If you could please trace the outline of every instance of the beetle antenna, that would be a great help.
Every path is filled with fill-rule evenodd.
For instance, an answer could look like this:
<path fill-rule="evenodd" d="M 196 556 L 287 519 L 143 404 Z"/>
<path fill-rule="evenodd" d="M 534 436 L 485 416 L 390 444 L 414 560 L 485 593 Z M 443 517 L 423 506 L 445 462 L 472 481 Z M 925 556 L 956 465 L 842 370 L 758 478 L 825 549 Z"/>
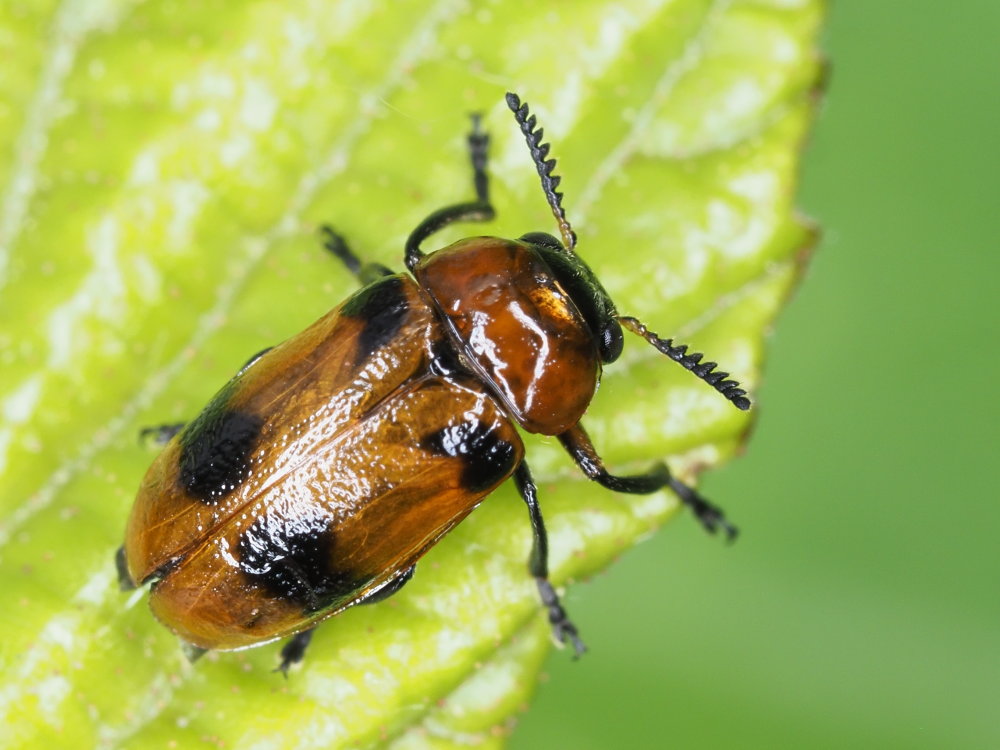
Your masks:
<path fill-rule="evenodd" d="M 528 105 L 522 102 L 516 94 L 509 92 L 506 95 L 506 101 L 521 129 L 524 135 L 540 178 L 543 190 L 559 227 L 566 249 L 572 252 L 576 244 L 577 237 L 566 217 L 562 204 L 562 194 L 556 190 L 561 181 L 560 177 L 552 174 L 556 164 L 556 159 L 547 159 L 550 149 L 550 144 L 541 142 L 543 135 L 543 128 L 536 129 L 537 120 L 535 116 L 529 113 Z"/>
<path fill-rule="evenodd" d="M 751 402 L 746 396 L 746 390 L 742 389 L 736 380 L 726 380 L 729 373 L 716 370 L 717 362 L 701 362 L 704 356 L 701 352 L 688 354 L 686 345 L 674 345 L 672 339 L 664 339 L 649 331 L 646 326 L 634 317 L 620 317 L 620 321 L 626 328 L 642 337 L 659 351 L 680 364 L 710 385 L 738 408 L 745 411 L 750 408 Z"/>

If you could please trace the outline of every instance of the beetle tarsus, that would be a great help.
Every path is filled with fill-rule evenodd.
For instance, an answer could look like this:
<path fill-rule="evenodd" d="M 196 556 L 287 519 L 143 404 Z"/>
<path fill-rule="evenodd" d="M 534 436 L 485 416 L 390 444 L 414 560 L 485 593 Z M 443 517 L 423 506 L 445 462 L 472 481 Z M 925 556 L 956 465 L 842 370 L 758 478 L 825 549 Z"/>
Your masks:
<path fill-rule="evenodd" d="M 328 225 L 322 225 L 319 229 L 324 248 L 329 251 L 344 264 L 352 274 L 358 275 L 362 265 L 360 259 L 350 249 L 343 236 Z"/>
<path fill-rule="evenodd" d="M 394 271 L 379 263 L 371 262 L 363 263 L 357 255 L 351 250 L 343 236 L 328 225 L 322 225 L 319 230 L 323 241 L 323 247 L 340 260 L 355 277 L 365 286 L 383 277 L 393 275 Z"/>
<path fill-rule="evenodd" d="M 115 562 L 119 586 L 120 590 L 124 592 L 134 590 L 136 586 L 129 573 L 127 563 L 124 546 L 120 546 L 115 553 Z"/>
<path fill-rule="evenodd" d="M 181 640 L 181 644 L 182 650 L 189 663 L 194 664 L 209 650 L 204 648 L 196 646 L 186 641 Z"/>
<path fill-rule="evenodd" d="M 670 477 L 668 484 L 683 502 L 693 513 L 704 529 L 710 534 L 714 534 L 721 529 L 725 534 L 728 542 L 733 543 L 738 536 L 739 532 L 738 528 L 728 521 L 722 509 L 705 499 L 691 487 L 675 478 Z"/>
<path fill-rule="evenodd" d="M 306 651 L 311 641 L 315 628 L 311 628 L 295 634 L 285 643 L 280 652 L 281 660 L 280 665 L 273 670 L 275 672 L 281 672 L 286 679 L 290 668 L 294 665 L 302 662 Z"/>
<path fill-rule="evenodd" d="M 470 161 L 473 169 L 473 179 L 474 189 L 477 197 L 476 201 L 448 206 L 432 213 L 411 232 L 405 247 L 405 265 L 411 272 L 424 255 L 420 247 L 421 243 L 436 232 L 453 223 L 460 221 L 474 221 L 485 222 L 493 219 L 496 214 L 489 198 L 489 179 L 487 170 L 489 137 L 481 128 L 479 115 L 472 115 L 472 130 L 467 138 Z"/>
<path fill-rule="evenodd" d="M 574 659 L 579 657 L 588 650 L 579 636 L 577 628 L 568 617 L 551 582 L 546 577 L 535 577 L 541 599 L 548 612 L 548 618 L 556 641 L 561 645 L 572 645 L 574 652 Z"/>
<path fill-rule="evenodd" d="M 472 129 L 467 138 L 470 159 L 473 169 L 473 178 L 477 201 L 488 204 L 490 200 L 489 193 L 489 178 L 486 170 L 488 158 L 489 136 L 481 127 L 481 113 L 473 113 L 471 117 L 472 123 Z"/>
<path fill-rule="evenodd" d="M 165 445 L 178 433 L 185 427 L 185 422 L 171 423 L 147 427 L 140 430 L 139 435 L 140 442 L 144 443 L 148 441 L 157 446 L 161 446 Z"/>

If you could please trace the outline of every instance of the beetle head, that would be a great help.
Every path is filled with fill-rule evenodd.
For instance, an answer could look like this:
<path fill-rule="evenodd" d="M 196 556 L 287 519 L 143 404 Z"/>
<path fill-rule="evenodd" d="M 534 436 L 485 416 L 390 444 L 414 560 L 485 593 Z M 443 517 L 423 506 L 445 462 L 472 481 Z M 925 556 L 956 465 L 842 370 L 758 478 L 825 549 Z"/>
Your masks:
<path fill-rule="evenodd" d="M 562 179 L 553 173 L 557 161 L 549 157 L 550 145 L 542 142 L 543 130 L 536 127 L 537 119 L 515 93 L 508 93 L 505 98 L 524 136 L 541 181 L 542 188 L 560 230 L 563 242 L 546 233 L 534 232 L 522 236 L 521 240 L 534 246 L 552 270 L 553 274 L 579 309 L 593 335 L 602 362 L 609 363 L 617 359 L 623 348 L 622 324 L 645 339 L 650 344 L 709 384 L 741 410 L 749 409 L 750 401 L 737 381 L 727 379 L 728 373 L 717 371 L 715 362 L 704 362 L 702 353 L 689 353 L 687 345 L 677 345 L 670 339 L 664 339 L 649 331 L 641 321 L 632 317 L 620 318 L 606 291 L 588 266 L 575 252 L 577 237 L 566 217 L 562 204 L 562 194 L 556 189 Z"/>
<path fill-rule="evenodd" d="M 520 241 L 531 244 L 552 270 L 553 275 L 579 310 L 594 337 L 602 362 L 606 364 L 617 360 L 623 349 L 624 341 L 622 329 L 612 300 L 591 269 L 579 255 L 569 252 L 557 238 L 544 232 L 532 232 L 519 237 Z"/>

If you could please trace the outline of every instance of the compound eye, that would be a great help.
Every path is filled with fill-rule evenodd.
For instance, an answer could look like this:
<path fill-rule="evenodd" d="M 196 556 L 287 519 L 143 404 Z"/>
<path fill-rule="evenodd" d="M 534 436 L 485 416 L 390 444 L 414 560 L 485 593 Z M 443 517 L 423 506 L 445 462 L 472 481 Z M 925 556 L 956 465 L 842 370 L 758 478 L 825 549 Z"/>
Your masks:
<path fill-rule="evenodd" d="M 609 321 L 600 334 L 598 344 L 601 358 L 604 363 L 611 363 L 618 359 L 622 352 L 624 343 L 623 331 L 618 321 L 613 319 Z"/>
<path fill-rule="evenodd" d="M 552 248 L 558 250 L 565 251 L 563 244 L 554 236 L 544 232 L 530 232 L 519 237 L 520 241 L 535 245 Z"/>

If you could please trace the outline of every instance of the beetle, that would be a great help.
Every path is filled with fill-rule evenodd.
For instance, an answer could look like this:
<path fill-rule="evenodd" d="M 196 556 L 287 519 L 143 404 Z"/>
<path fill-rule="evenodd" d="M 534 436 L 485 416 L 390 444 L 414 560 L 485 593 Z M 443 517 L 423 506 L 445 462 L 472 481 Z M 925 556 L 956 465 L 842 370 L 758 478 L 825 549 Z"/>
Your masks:
<path fill-rule="evenodd" d="M 155 616 L 195 650 L 238 650 L 290 636 L 280 655 L 282 672 L 301 659 L 315 625 L 351 606 L 382 601 L 408 582 L 420 557 L 510 476 L 528 509 L 534 538 L 529 564 L 556 640 L 580 654 L 586 649 L 548 577 L 548 541 L 536 490 L 518 431 L 557 437 L 587 477 L 616 492 L 644 494 L 670 487 L 709 532 L 737 533 L 724 514 L 659 463 L 642 475 L 620 476 L 609 473 L 580 421 L 598 386 L 602 368 L 620 357 L 626 328 L 694 373 L 741 410 L 751 406 L 744 390 L 713 364 L 650 331 L 638 319 L 619 315 L 607 292 L 575 249 L 577 237 L 565 215 L 548 145 L 527 105 L 510 92 L 505 99 L 525 138 L 561 236 L 532 231 L 515 240 L 483 236 L 467 238 L 427 254 L 421 247 L 435 232 L 457 221 L 488 221 L 494 217 L 487 171 L 488 138 L 475 114 L 467 141 L 476 198 L 435 211 L 415 228 L 405 244 L 406 275 L 358 258 L 341 235 L 324 226 L 324 246 L 364 284 L 361 289 L 298 335 L 251 358 L 191 422 L 146 430 L 165 446 L 142 480 L 116 560 L 123 589 L 151 583 L 150 606 Z"/>

